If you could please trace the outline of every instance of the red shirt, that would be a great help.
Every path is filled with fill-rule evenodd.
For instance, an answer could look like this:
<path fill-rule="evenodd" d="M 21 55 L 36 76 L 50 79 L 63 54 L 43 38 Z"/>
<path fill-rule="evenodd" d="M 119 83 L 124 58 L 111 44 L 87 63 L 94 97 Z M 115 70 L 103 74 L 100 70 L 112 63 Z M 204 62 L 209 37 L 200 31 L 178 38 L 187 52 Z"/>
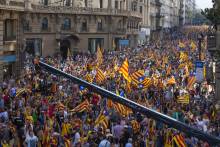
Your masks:
<path fill-rule="evenodd" d="M 97 105 L 99 101 L 100 97 L 99 99 L 99 96 L 95 95 L 93 95 L 92 102 L 90 102 L 94 105 Z"/>

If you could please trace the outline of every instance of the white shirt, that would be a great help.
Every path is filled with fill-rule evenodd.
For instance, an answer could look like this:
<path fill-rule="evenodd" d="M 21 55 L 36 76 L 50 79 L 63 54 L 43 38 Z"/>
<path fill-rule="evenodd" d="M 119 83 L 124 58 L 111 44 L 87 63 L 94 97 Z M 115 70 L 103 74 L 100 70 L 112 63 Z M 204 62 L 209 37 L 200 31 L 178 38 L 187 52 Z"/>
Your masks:
<path fill-rule="evenodd" d="M 110 147 L 110 142 L 107 140 L 105 139 L 101 141 L 98 147 Z"/>
<path fill-rule="evenodd" d="M 26 144 L 27 142 L 27 147 L 37 147 L 38 138 L 36 136 L 32 136 L 32 137 L 28 135 L 25 140 Z"/>
<path fill-rule="evenodd" d="M 80 135 L 77 131 L 75 134 L 74 141 L 74 145 L 76 145 L 80 140 Z"/>

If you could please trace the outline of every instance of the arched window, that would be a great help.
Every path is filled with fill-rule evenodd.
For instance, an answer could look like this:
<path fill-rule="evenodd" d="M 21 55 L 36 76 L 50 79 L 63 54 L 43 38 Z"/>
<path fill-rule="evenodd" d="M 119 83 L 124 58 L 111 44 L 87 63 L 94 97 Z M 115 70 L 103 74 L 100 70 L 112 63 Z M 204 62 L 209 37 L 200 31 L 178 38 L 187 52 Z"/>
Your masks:
<path fill-rule="evenodd" d="M 67 18 L 65 18 L 64 21 L 63 26 L 63 30 L 70 30 L 71 28 L 71 19 Z"/>
<path fill-rule="evenodd" d="M 45 16 L 42 21 L 42 30 L 47 30 L 48 28 L 48 20 Z"/>
<path fill-rule="evenodd" d="M 97 24 L 97 29 L 98 31 L 102 31 L 103 28 L 101 27 L 103 27 L 102 24 L 103 26 L 102 21 L 101 19 L 98 19 Z"/>
<path fill-rule="evenodd" d="M 87 20 L 85 18 L 82 22 L 81 30 L 83 31 L 87 31 Z"/>

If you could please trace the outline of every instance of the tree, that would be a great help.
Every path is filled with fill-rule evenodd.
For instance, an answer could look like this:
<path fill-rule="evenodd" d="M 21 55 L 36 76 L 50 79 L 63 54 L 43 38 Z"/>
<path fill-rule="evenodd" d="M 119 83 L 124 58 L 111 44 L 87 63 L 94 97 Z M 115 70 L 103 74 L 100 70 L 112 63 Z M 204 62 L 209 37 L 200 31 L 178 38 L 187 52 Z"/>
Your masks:
<path fill-rule="evenodd" d="M 212 22 L 212 23 L 215 27 L 216 28 L 217 28 L 217 24 L 220 24 L 220 1 L 218 0 L 212 0 L 213 4 L 213 8 L 207 8 L 203 11 L 202 9 L 202 13 L 201 11 L 202 15 L 203 15 Z"/>

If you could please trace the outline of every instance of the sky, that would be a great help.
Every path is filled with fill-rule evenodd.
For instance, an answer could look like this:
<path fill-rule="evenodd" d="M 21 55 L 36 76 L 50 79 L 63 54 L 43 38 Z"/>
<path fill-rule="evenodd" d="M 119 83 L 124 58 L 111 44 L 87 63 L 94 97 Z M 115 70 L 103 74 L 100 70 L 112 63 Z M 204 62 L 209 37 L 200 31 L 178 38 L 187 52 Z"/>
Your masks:
<path fill-rule="evenodd" d="M 197 8 L 202 9 L 209 8 L 213 6 L 212 1 L 213 0 L 196 0 L 196 2 Z"/>

